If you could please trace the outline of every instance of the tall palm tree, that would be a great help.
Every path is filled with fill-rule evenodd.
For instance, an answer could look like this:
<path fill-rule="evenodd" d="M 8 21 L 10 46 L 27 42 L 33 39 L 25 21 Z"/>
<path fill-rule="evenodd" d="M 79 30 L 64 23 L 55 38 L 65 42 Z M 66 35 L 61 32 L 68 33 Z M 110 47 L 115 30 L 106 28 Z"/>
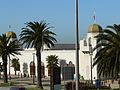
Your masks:
<path fill-rule="evenodd" d="M 98 50 L 97 55 L 96 53 L 94 60 L 94 64 L 92 65 L 97 65 L 98 72 L 99 76 L 103 75 L 103 76 L 111 78 L 118 78 L 118 76 L 120 72 L 120 25 L 113 24 L 115 25 L 111 26 L 107 26 L 106 29 L 104 29 L 102 33 L 95 37 L 98 38 L 98 43 L 94 49 L 95 50 L 97 49 Z"/>
<path fill-rule="evenodd" d="M 32 47 L 35 48 L 36 52 L 37 60 L 37 75 L 38 73 L 37 77 L 38 75 L 37 85 L 41 87 L 42 89 L 43 87 L 42 88 L 41 76 L 41 52 L 43 48 L 44 44 L 48 47 L 51 48 L 49 47 L 54 46 L 54 42 L 58 41 L 52 36 L 56 35 L 56 34 L 50 31 L 49 31 L 52 27 L 47 26 L 50 24 L 45 22 L 46 21 L 42 21 L 40 22 L 30 22 L 26 23 L 26 27 L 24 29 L 23 27 L 20 35 L 20 42 L 21 40 L 23 45 L 24 44 L 26 48 Z"/>
<path fill-rule="evenodd" d="M 16 71 L 20 71 L 20 66 L 19 59 L 15 58 L 13 58 L 12 61 L 12 67 L 14 68 L 15 74 L 16 76 Z"/>
<path fill-rule="evenodd" d="M 1 34 L 3 35 L 0 35 L 0 56 L 2 57 L 3 65 L 4 78 L 4 82 L 7 83 L 8 82 L 7 71 L 7 65 L 8 57 L 10 57 L 10 55 L 15 56 L 16 55 L 20 55 L 20 52 L 17 52 L 23 49 L 21 48 L 19 42 L 16 40 L 11 40 L 11 37 L 7 37 L 5 34 Z"/>

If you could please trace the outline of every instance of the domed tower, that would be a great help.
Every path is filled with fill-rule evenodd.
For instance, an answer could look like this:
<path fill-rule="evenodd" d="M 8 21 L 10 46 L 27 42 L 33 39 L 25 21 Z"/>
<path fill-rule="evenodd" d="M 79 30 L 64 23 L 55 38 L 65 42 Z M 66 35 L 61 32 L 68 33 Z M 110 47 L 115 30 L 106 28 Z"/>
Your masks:
<path fill-rule="evenodd" d="M 94 37 L 101 33 L 102 33 L 102 27 L 100 25 L 96 24 L 91 24 L 93 25 L 90 25 L 88 29 L 87 38 L 90 39 L 91 38 L 92 39 L 96 39 Z M 89 41 L 89 40 L 88 39 L 88 41 Z"/>
<path fill-rule="evenodd" d="M 6 37 L 11 37 L 11 40 L 17 39 L 17 35 L 12 31 L 9 31 L 5 33 L 6 35 Z"/>
<path fill-rule="evenodd" d="M 16 38 L 17 38 L 16 34 L 12 31 L 9 31 L 5 33 L 7 37 Z"/>
<path fill-rule="evenodd" d="M 88 50 L 89 51 L 93 54 L 91 54 L 92 56 L 90 57 L 94 57 L 90 60 L 89 59 L 90 62 L 90 66 L 92 61 L 93 63 L 93 58 L 94 58 L 97 52 L 97 50 L 93 52 L 92 53 L 92 49 L 97 45 L 97 38 L 94 37 L 96 36 L 101 33 L 102 33 L 102 27 L 100 25 L 96 24 L 93 24 L 89 26 L 87 35 L 87 39 L 88 47 L 87 46 Z M 95 78 L 98 78 L 97 71 L 97 66 L 95 66 L 92 70 L 92 80 L 95 76 Z"/>
<path fill-rule="evenodd" d="M 88 33 L 93 33 L 91 34 L 97 33 L 101 33 L 102 31 L 102 27 L 100 25 L 96 24 L 91 24 L 93 25 L 90 25 L 88 29 Z"/>

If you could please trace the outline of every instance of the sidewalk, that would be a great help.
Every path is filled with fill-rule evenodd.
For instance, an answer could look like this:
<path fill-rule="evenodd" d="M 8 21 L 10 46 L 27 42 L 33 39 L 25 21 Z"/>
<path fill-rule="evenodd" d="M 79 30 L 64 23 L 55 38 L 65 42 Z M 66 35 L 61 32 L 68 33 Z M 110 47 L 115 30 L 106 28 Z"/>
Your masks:
<path fill-rule="evenodd" d="M 0 87 L 0 90 L 10 90 L 11 87 L 18 87 L 16 86 L 21 87 L 25 87 L 26 88 L 31 87 L 35 87 L 38 85 L 32 85 L 33 83 L 33 78 L 28 77 L 30 78 L 19 78 L 15 77 L 10 80 L 7 81 L 14 83 L 13 84 L 13 86 L 4 87 Z M 49 77 L 45 77 L 47 78 L 42 78 L 42 84 L 44 89 L 46 90 L 50 90 L 50 84 Z M 62 81 L 61 84 L 61 88 L 63 88 L 65 83 L 65 82 Z M 35 84 L 37 84 L 37 80 L 35 78 Z M 0 83 L 3 83 L 3 81 L 1 78 Z M 63 90 L 65 89 L 60 89 Z"/>

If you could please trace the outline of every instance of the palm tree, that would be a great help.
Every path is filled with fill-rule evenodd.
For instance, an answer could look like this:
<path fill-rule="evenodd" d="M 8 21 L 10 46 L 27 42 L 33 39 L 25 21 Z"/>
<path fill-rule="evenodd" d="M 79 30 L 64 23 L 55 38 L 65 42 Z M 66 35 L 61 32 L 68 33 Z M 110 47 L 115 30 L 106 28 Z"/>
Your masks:
<path fill-rule="evenodd" d="M 50 55 L 49 57 L 48 55 L 46 59 L 47 63 L 47 67 L 52 66 L 57 66 L 58 64 L 58 56 L 54 55 Z"/>
<path fill-rule="evenodd" d="M 5 34 L 1 34 L 3 35 L 0 35 L 0 56 L 2 57 L 3 65 L 4 78 L 4 82 L 7 83 L 8 82 L 7 71 L 7 65 L 8 57 L 10 57 L 10 55 L 15 56 L 16 55 L 20 55 L 20 52 L 17 52 L 23 49 L 21 48 L 19 42 L 15 39 L 16 40 L 11 40 L 11 37 L 7 37 Z"/>
<path fill-rule="evenodd" d="M 47 66 L 50 71 L 51 69 L 51 68 L 58 65 L 58 56 L 54 55 L 49 55 L 51 56 L 47 56 L 46 60 L 47 62 Z M 51 75 L 51 70 L 50 72 L 47 73 Z"/>
<path fill-rule="evenodd" d="M 20 71 L 20 66 L 19 59 L 15 58 L 13 58 L 12 61 L 12 67 L 14 68 L 15 74 L 16 76 L 16 71 Z"/>
<path fill-rule="evenodd" d="M 94 62 L 93 66 L 97 65 L 98 73 L 99 76 L 103 75 L 103 76 L 107 77 L 118 78 L 118 76 L 120 72 L 120 25 L 113 24 L 115 25 L 111 26 L 107 26 L 106 29 L 104 29 L 102 33 L 95 37 L 98 38 L 98 43 L 94 49 L 94 50 L 98 50 L 98 51 L 95 56 L 94 61 Z"/>
<path fill-rule="evenodd" d="M 46 59 L 47 63 L 48 71 L 48 75 L 50 75 L 50 81 L 51 85 L 49 86 L 51 86 L 51 90 L 53 90 L 53 68 L 58 66 L 58 56 L 54 55 L 50 55 L 49 57 L 48 55 Z"/>
<path fill-rule="evenodd" d="M 38 73 L 37 77 L 38 75 L 37 85 L 41 87 L 42 89 L 43 87 L 42 88 L 41 76 L 41 52 L 43 48 L 44 44 L 49 48 L 52 46 L 54 46 L 54 42 L 58 41 L 52 36 L 56 35 L 56 34 L 48 30 L 52 28 L 52 27 L 47 26 L 50 24 L 48 22 L 48 24 L 44 21 L 40 21 L 42 22 L 30 22 L 26 23 L 26 27 L 24 29 L 23 27 L 20 35 L 20 42 L 21 40 L 23 45 L 24 44 L 26 48 L 33 47 L 34 47 L 36 51 L 37 61 L 37 75 Z"/>

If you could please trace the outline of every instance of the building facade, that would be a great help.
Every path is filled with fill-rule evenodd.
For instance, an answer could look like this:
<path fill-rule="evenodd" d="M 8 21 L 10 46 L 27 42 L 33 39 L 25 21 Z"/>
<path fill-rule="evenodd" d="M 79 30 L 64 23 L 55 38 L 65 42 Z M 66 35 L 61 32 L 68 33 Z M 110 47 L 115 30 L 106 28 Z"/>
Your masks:
<path fill-rule="evenodd" d="M 94 37 L 99 34 L 102 30 L 101 26 L 97 24 L 93 24 L 88 27 L 88 32 L 86 36 L 82 39 L 81 39 L 79 43 L 80 47 L 79 52 L 79 65 L 80 75 L 84 77 L 85 80 L 90 80 L 91 78 L 91 69 L 92 71 L 92 79 L 96 79 L 97 77 L 97 68 L 96 66 L 91 68 L 91 59 L 93 64 L 93 61 L 94 63 L 93 59 L 96 53 L 96 51 L 92 52 L 91 52 L 93 47 L 95 47 L 97 43 L 97 38 Z M 75 44 L 55 44 L 55 47 L 49 48 L 44 48 L 44 50 L 42 52 L 42 58 L 41 56 L 42 64 L 40 65 L 44 66 L 44 70 L 45 74 L 43 75 L 48 76 L 48 68 L 46 67 L 47 65 L 46 60 L 47 56 L 52 55 L 57 55 L 59 59 L 59 61 L 64 61 L 64 65 L 60 65 L 63 66 L 69 64 L 69 62 L 72 62 L 76 67 L 75 48 Z M 35 61 L 35 67 L 36 67 L 35 69 L 37 70 L 37 63 L 35 53 L 36 53 L 34 49 L 32 48 L 28 48 L 30 49 L 23 49 L 25 50 L 21 51 L 21 55 L 17 56 L 18 59 L 19 57 L 20 67 L 20 71 L 17 71 L 17 74 L 23 74 L 23 67 L 24 62 L 27 66 L 27 70 L 29 75 L 30 73 L 30 63 L 34 61 L 33 60 Z M 12 66 L 11 68 L 10 65 L 11 67 L 11 61 L 9 66 L 9 62 L 8 65 L 8 69 L 10 67 L 8 70 L 8 73 L 10 69 L 11 75 L 12 74 L 14 74 L 14 70 Z M 16 57 L 11 56 L 11 59 Z M 36 76 L 37 74 L 37 73 L 36 71 Z"/>

